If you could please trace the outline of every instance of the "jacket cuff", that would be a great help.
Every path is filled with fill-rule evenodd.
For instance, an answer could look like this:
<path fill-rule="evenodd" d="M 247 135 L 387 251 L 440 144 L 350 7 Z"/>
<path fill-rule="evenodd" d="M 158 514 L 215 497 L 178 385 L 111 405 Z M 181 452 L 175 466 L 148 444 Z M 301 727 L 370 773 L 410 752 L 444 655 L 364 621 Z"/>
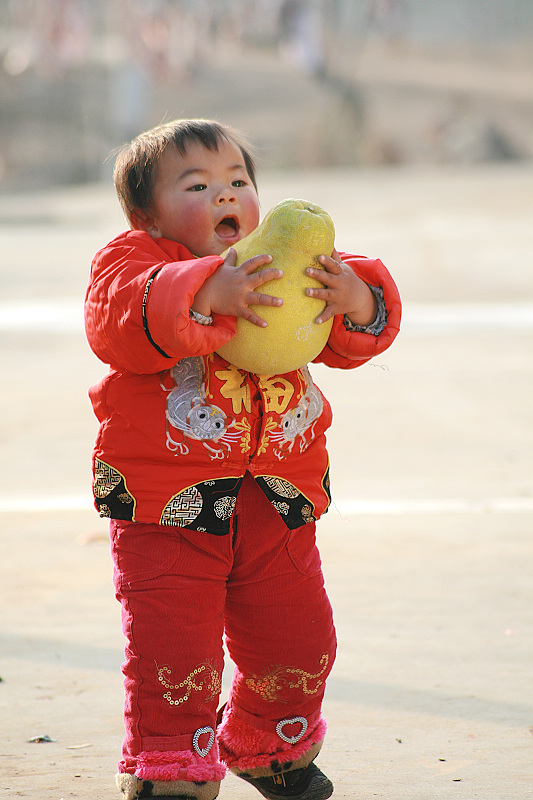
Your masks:
<path fill-rule="evenodd" d="M 386 309 L 383 291 L 382 287 L 376 287 L 369 285 L 369 288 L 375 298 L 377 307 L 377 312 L 375 320 L 369 325 L 365 326 L 353 323 L 345 313 L 344 318 L 344 324 L 346 329 L 350 332 L 360 332 L 370 334 L 374 336 L 379 336 L 384 329 L 387 323 L 388 314 Z"/>

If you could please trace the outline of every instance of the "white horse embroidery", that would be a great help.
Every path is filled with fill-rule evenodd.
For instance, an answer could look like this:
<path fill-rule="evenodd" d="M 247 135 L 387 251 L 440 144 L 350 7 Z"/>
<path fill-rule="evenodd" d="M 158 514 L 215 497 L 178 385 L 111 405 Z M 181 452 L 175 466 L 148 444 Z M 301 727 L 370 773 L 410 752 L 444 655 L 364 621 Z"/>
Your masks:
<path fill-rule="evenodd" d="M 280 461 L 293 449 L 296 439 L 300 437 L 299 447 L 302 454 L 311 443 L 314 437 L 314 428 L 323 411 L 323 402 L 322 397 L 312 380 L 308 367 L 304 366 L 301 370 L 306 382 L 306 390 L 296 406 L 288 410 L 281 418 L 280 429 L 270 433 L 270 437 L 277 445 L 274 450 L 276 456 Z M 306 437 L 308 430 L 310 435 Z"/>
<path fill-rule="evenodd" d="M 186 442 L 187 438 L 201 441 L 213 460 L 225 458 L 231 450 L 231 442 L 238 440 L 241 435 L 237 432 L 228 433 L 228 429 L 235 423 L 219 407 L 208 403 L 204 387 L 204 370 L 202 358 L 190 357 L 181 360 L 168 372 L 175 386 L 169 389 L 161 382 L 162 389 L 169 392 L 166 409 L 167 429 L 167 448 L 173 452 L 188 455 L 190 448 Z M 170 426 L 182 434 L 180 439 L 176 440 Z M 212 447 L 208 442 L 218 444 L 217 448 Z"/>

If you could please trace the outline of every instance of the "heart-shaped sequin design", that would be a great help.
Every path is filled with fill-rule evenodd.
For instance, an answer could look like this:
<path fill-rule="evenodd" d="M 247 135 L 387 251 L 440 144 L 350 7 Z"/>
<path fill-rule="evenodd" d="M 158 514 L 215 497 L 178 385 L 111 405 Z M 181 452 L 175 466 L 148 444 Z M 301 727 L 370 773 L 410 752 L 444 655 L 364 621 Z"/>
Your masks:
<path fill-rule="evenodd" d="M 210 726 L 206 726 L 198 729 L 195 733 L 193 737 L 193 746 L 198 755 L 203 759 L 208 754 L 212 747 L 215 739 L 215 731 Z M 202 748 L 199 745 L 199 738 L 204 734 L 209 734 L 209 739 L 206 747 Z"/>
<path fill-rule="evenodd" d="M 276 726 L 276 731 L 279 737 L 284 741 L 291 744 L 294 744 L 300 740 L 307 731 L 308 725 L 307 719 L 301 716 L 296 716 L 296 717 L 280 721 Z M 295 724 L 296 723 L 300 723 L 302 727 L 298 734 L 291 736 L 287 736 L 283 731 L 284 726 Z"/>

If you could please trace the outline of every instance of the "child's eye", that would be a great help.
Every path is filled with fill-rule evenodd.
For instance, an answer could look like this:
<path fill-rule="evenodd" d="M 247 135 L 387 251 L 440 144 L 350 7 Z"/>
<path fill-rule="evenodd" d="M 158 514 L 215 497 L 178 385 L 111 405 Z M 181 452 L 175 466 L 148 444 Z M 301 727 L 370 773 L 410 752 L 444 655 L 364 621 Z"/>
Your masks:
<path fill-rule="evenodd" d="M 233 181 L 232 182 L 232 186 L 239 188 L 243 187 L 247 185 L 246 181 L 242 179 L 237 179 Z"/>
<path fill-rule="evenodd" d="M 204 184 L 195 184 L 194 186 L 190 187 L 187 191 L 193 192 L 197 192 L 202 191 L 206 189 L 206 185 Z"/>

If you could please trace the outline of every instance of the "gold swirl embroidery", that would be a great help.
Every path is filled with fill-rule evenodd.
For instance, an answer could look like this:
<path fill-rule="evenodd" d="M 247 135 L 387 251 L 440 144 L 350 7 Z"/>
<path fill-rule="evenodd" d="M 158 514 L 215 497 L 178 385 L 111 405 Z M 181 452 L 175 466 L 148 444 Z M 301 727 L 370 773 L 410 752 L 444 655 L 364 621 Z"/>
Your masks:
<path fill-rule="evenodd" d="M 245 680 L 246 686 L 261 696 L 266 702 L 288 702 L 281 698 L 279 694 L 286 687 L 293 689 L 301 688 L 302 692 L 307 695 L 316 695 L 325 682 L 320 677 L 326 672 L 330 657 L 326 653 L 321 656 L 319 663 L 322 668 L 315 674 L 293 667 L 272 666 L 267 673 L 260 676 L 255 674 Z M 312 681 L 317 681 L 313 687 L 308 684 Z M 299 676 L 291 679 L 284 676 Z"/>
<path fill-rule="evenodd" d="M 260 455 L 266 452 L 269 446 L 270 442 L 269 433 L 275 430 L 278 426 L 278 422 L 274 418 L 270 417 L 267 421 L 265 425 L 264 431 L 259 448 L 258 449 L 257 454 Z"/>
<path fill-rule="evenodd" d="M 221 693 L 221 676 L 210 663 L 198 665 L 183 681 L 176 683 L 172 683 L 168 680 L 173 671 L 167 666 L 158 667 L 158 680 L 167 691 L 163 694 L 164 699 L 172 706 L 176 706 L 187 702 L 191 696 L 193 692 L 201 692 L 205 690 L 208 692 L 208 696 L 203 700 L 202 705 L 208 703 Z M 181 697 L 175 699 L 173 693 L 181 690 L 185 690 Z"/>
<path fill-rule="evenodd" d="M 242 431 L 242 434 L 240 442 L 240 448 L 242 453 L 247 453 L 251 448 L 251 426 L 247 418 L 243 417 L 241 421 L 236 421 L 233 427 L 237 430 Z"/>
<path fill-rule="evenodd" d="M 298 675 L 301 677 L 294 683 L 289 681 L 289 688 L 297 688 L 301 686 L 302 690 L 305 694 L 311 695 L 316 694 L 325 681 L 319 680 L 320 676 L 326 671 L 329 660 L 328 654 L 324 654 L 321 658 L 319 664 L 322 665 L 322 669 L 315 674 L 312 674 L 296 668 L 287 668 L 286 671 L 289 674 Z M 308 683 L 309 680 L 318 681 L 313 689 L 309 688 Z"/>

